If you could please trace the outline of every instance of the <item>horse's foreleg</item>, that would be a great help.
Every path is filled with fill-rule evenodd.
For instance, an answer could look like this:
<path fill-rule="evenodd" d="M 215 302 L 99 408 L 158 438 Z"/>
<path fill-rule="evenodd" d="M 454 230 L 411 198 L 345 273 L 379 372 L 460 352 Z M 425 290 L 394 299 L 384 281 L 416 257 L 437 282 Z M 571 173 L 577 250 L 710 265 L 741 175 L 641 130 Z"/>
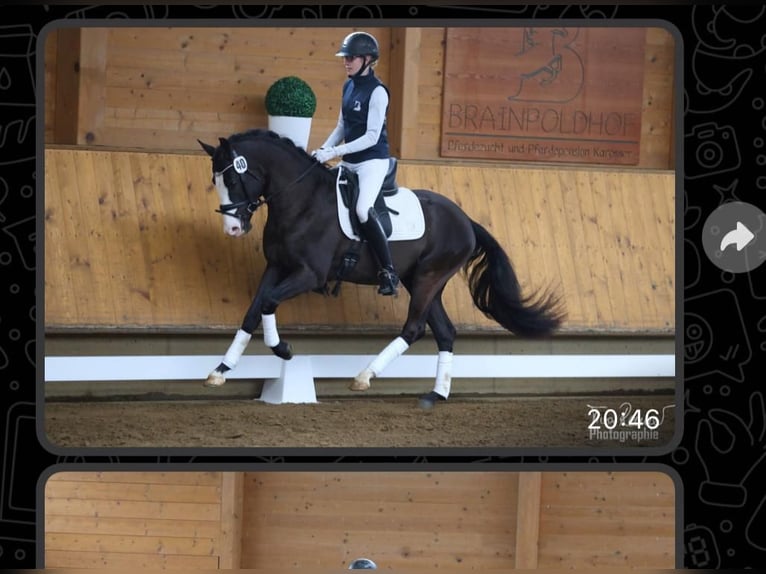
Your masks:
<path fill-rule="evenodd" d="M 291 273 L 283 278 L 264 294 L 261 319 L 263 327 L 264 343 L 277 356 L 286 360 L 291 359 L 293 355 L 291 345 L 280 338 L 277 327 L 275 311 L 281 302 L 313 289 L 317 281 L 315 272 L 307 268 L 301 268 Z"/>
<path fill-rule="evenodd" d="M 241 326 L 219 365 L 210 373 L 203 385 L 210 387 L 221 387 L 226 381 L 225 373 L 235 368 L 249 343 L 253 333 L 261 323 L 264 294 L 272 288 L 278 277 L 278 272 L 274 267 L 267 265 L 260 282 L 255 296 L 246 313 Z M 266 334 L 264 329 L 264 339 Z"/>
<path fill-rule="evenodd" d="M 263 328 L 264 344 L 271 349 L 275 355 L 285 360 L 292 359 L 292 348 L 290 344 L 281 340 L 278 333 L 276 321 L 276 315 L 273 313 L 261 315 Z"/>
<path fill-rule="evenodd" d="M 225 373 L 233 368 L 237 365 L 251 338 L 251 334 L 240 328 L 235 335 L 234 339 L 221 362 L 208 376 L 206 380 L 203 384 L 208 387 L 220 387 L 226 382 Z"/>
<path fill-rule="evenodd" d="M 219 387 L 226 383 L 226 378 L 225 373 L 235 368 L 244 352 L 252 337 L 252 333 L 240 328 L 236 333 L 234 339 L 230 345 L 221 362 L 208 376 L 203 385 L 207 387 Z M 256 325 L 253 330 L 258 327 Z"/>

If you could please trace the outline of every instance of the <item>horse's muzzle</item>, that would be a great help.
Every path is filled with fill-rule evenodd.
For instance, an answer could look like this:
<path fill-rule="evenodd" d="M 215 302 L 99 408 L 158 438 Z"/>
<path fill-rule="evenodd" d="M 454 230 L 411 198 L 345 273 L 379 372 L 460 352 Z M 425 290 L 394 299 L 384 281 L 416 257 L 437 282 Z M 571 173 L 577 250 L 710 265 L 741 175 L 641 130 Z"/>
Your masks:
<path fill-rule="evenodd" d="M 233 214 L 224 214 L 224 231 L 226 235 L 233 237 L 239 237 L 250 232 L 252 228 L 250 217 Z"/>
<path fill-rule="evenodd" d="M 247 234 L 251 231 L 252 227 L 250 224 L 244 226 L 240 226 L 229 228 L 226 231 L 229 236 L 234 237 L 239 237 L 243 236 Z"/>

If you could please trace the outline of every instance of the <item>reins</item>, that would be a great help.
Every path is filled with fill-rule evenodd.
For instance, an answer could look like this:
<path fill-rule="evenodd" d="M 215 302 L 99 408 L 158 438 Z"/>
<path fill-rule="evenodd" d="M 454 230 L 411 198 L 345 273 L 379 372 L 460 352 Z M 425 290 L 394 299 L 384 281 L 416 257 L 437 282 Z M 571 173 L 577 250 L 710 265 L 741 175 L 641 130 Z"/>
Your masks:
<path fill-rule="evenodd" d="M 271 199 L 277 195 L 283 192 L 288 190 L 294 186 L 302 181 L 315 166 L 320 163 L 314 159 L 309 167 L 305 170 L 294 180 L 286 186 L 276 191 L 262 201 L 261 204 L 266 203 Z"/>

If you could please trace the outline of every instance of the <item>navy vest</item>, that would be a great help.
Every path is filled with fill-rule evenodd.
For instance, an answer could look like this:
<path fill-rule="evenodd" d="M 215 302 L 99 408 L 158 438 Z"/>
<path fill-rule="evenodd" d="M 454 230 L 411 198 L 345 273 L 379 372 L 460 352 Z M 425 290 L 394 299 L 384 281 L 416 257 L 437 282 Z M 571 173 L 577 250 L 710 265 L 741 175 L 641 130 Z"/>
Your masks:
<path fill-rule="evenodd" d="M 344 142 L 351 142 L 364 135 L 367 130 L 367 119 L 371 94 L 377 86 L 383 86 L 388 94 L 388 89 L 371 71 L 365 76 L 360 76 L 346 81 L 343 86 L 342 111 L 344 122 Z M 344 155 L 343 160 L 352 163 L 357 163 L 371 159 L 384 159 L 390 156 L 385 118 L 378 141 L 372 147 L 353 153 Z"/>

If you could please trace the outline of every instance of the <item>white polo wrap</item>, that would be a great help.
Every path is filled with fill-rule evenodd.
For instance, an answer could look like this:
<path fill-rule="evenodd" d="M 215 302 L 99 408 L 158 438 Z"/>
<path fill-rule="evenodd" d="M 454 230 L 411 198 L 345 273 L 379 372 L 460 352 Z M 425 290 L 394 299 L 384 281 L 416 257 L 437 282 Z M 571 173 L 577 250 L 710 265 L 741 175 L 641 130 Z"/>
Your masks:
<path fill-rule="evenodd" d="M 247 333 L 240 328 L 237 332 L 233 341 L 225 355 L 222 362 L 231 369 L 235 367 L 245 350 L 251 338 L 251 334 Z"/>
<path fill-rule="evenodd" d="M 440 351 L 438 354 L 438 358 L 435 385 L 433 390 L 444 397 L 448 398 L 451 386 L 451 371 L 453 359 L 453 352 Z"/>
<path fill-rule="evenodd" d="M 275 314 L 268 315 L 262 315 L 262 322 L 264 341 L 265 345 L 270 348 L 279 344 L 280 340 L 278 333 Z"/>
<path fill-rule="evenodd" d="M 397 337 L 371 362 L 368 368 L 377 376 L 395 359 L 405 352 L 410 347 L 402 337 Z"/>

